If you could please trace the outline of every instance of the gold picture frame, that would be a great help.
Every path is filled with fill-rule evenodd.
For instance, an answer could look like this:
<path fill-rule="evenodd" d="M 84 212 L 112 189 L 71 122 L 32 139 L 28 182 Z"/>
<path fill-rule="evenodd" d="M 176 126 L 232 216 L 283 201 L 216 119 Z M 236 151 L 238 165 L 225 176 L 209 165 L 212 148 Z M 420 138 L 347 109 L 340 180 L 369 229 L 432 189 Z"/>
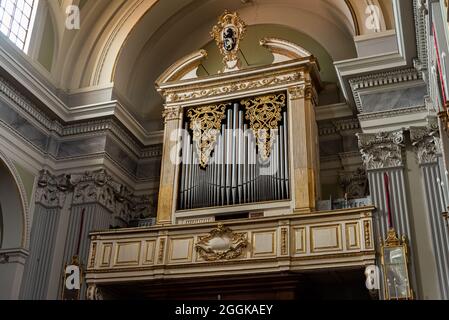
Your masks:
<path fill-rule="evenodd" d="M 381 262 L 383 270 L 385 300 L 414 300 L 413 291 L 411 287 L 408 266 L 409 261 L 408 252 L 408 244 L 404 235 L 401 240 L 394 229 L 390 229 L 386 240 L 382 243 L 381 250 Z"/>

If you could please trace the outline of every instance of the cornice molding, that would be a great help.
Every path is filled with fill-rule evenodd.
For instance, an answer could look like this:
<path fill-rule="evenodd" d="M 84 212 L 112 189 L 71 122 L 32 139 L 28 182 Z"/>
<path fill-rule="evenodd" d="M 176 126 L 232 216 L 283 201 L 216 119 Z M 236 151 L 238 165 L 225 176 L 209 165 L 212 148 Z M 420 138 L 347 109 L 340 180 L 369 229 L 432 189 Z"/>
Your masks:
<path fill-rule="evenodd" d="M 37 67 L 29 58 L 10 44 L 8 40 L 0 37 L 0 68 L 3 68 L 11 77 L 15 79 L 23 86 L 44 105 L 57 117 L 56 123 L 70 123 L 88 120 L 103 119 L 107 117 L 114 118 L 121 123 L 128 129 L 137 141 L 139 143 L 145 146 L 162 142 L 162 135 L 160 132 L 156 133 L 151 133 L 145 130 L 135 118 L 126 109 L 120 100 L 113 100 L 111 95 L 111 101 L 97 102 L 89 105 L 71 106 L 68 103 L 71 95 L 68 91 L 57 89 L 55 84 L 49 79 L 38 71 Z M 25 109 L 34 117 L 47 128 L 53 126 L 51 119 L 33 105 L 16 90 L 11 87 L 4 79 L 0 78 L 1 84 L 0 89 L 18 105 Z M 112 82 L 110 85 L 112 91 L 114 85 Z M 92 86 L 92 90 L 97 90 L 98 88 Z M 77 95 L 80 93 L 73 93 Z"/>
<path fill-rule="evenodd" d="M 353 118 L 351 119 L 335 120 L 330 123 L 326 123 L 320 126 L 319 127 L 319 136 L 324 136 L 347 132 L 351 132 L 355 131 L 360 130 L 360 123 L 358 119 L 357 118 Z"/>
<path fill-rule="evenodd" d="M 154 145 L 158 145 L 162 143 L 163 131 L 159 132 L 147 137 L 147 143 L 152 142 L 147 145 L 139 143 L 138 139 L 123 129 L 123 128 L 115 118 L 97 119 L 93 119 L 83 122 L 64 124 L 57 120 L 52 120 L 42 112 L 35 107 L 30 101 L 8 83 L 4 78 L 0 77 L 0 92 L 14 104 L 21 113 L 30 117 L 44 129 L 49 136 L 52 133 L 58 135 L 60 139 L 81 135 L 110 131 L 125 145 L 131 149 L 135 154 L 141 157 L 153 154 L 147 152 L 146 145 L 152 150 Z"/>
<path fill-rule="evenodd" d="M 374 56 L 358 58 L 340 61 L 335 62 L 338 77 L 345 98 L 352 104 L 352 100 L 354 96 L 351 91 L 349 80 L 360 75 L 392 69 L 408 68 L 412 66 L 412 57 L 416 57 L 416 45 L 415 41 L 409 41 L 413 34 L 413 38 L 416 39 L 413 28 L 409 26 L 414 23 L 412 12 L 413 8 L 411 2 L 405 1 L 392 1 L 395 20 L 396 32 L 398 43 L 398 52 L 390 52 Z"/>
<path fill-rule="evenodd" d="M 404 69 L 399 69 L 391 71 L 372 74 L 359 77 L 348 80 L 353 94 L 354 101 L 359 112 L 363 114 L 363 108 L 361 100 L 361 90 L 365 91 L 371 88 L 381 87 L 386 86 L 397 86 L 400 84 L 422 80 L 422 74 L 413 68 L 408 68 Z"/>

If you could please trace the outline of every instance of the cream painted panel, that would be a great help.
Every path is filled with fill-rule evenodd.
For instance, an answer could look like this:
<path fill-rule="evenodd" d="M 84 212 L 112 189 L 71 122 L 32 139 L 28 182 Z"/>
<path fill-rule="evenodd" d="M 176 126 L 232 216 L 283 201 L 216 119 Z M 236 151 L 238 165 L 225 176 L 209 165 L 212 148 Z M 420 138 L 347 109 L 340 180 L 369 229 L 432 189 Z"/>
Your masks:
<path fill-rule="evenodd" d="M 192 262 L 192 257 L 194 238 L 192 237 L 187 237 L 189 238 L 170 239 L 169 263 L 185 263 Z"/>
<path fill-rule="evenodd" d="M 321 252 L 338 251 L 342 250 L 341 231 L 341 225 L 337 225 L 319 226 L 310 228 L 310 235 L 311 251 L 315 253 L 317 252 Z"/>
<path fill-rule="evenodd" d="M 101 263 L 100 267 L 109 267 L 111 262 L 112 249 L 113 245 L 112 243 L 104 243 L 103 246 L 102 254 L 101 259 Z"/>
<path fill-rule="evenodd" d="M 360 249 L 361 247 L 360 243 L 359 224 L 355 222 L 356 223 L 350 223 L 346 224 L 346 249 L 349 250 Z"/>
<path fill-rule="evenodd" d="M 154 240 L 150 240 L 152 241 L 146 241 L 144 245 L 144 251 L 143 264 L 145 265 L 154 263 L 155 251 L 156 241 Z"/>
<path fill-rule="evenodd" d="M 127 266 L 137 265 L 139 264 L 141 247 L 141 241 L 137 242 L 129 242 L 117 243 L 116 254 L 115 265 L 118 266 L 129 265 Z"/>
<path fill-rule="evenodd" d="M 268 256 L 276 256 L 276 231 L 266 231 L 262 232 L 253 232 L 253 249 L 252 253 L 253 257 Z"/>
<path fill-rule="evenodd" d="M 297 254 L 305 254 L 307 250 L 306 245 L 306 229 L 304 228 L 299 228 L 294 230 L 295 244 L 295 251 L 293 251 Z"/>

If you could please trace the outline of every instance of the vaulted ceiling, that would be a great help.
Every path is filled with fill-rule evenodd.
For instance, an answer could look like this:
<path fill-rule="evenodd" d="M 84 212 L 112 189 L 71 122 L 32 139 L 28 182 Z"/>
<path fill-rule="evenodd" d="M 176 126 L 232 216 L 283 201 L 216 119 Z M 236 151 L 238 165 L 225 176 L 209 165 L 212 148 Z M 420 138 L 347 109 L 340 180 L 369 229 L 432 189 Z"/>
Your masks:
<path fill-rule="evenodd" d="M 56 85 L 69 93 L 94 87 L 99 88 L 113 84 L 116 95 L 143 126 L 152 129 L 152 121 L 160 121 L 162 101 L 154 89 L 154 80 L 175 61 L 197 49 L 204 48 L 209 51 L 209 57 L 200 70 L 204 75 L 216 72 L 221 60 L 211 40 L 209 32 L 225 9 L 238 12 L 245 22 L 250 26 L 242 48 L 245 63 L 252 65 L 270 63 L 271 56 L 257 45 L 262 36 L 274 36 L 295 42 L 312 52 L 320 61 L 323 79 L 330 82 L 336 82 L 333 62 L 358 57 L 353 37 L 395 28 L 391 0 L 201 0 L 92 0 L 74 1 L 81 5 L 81 31 L 65 30 L 64 25 L 64 5 L 74 0 L 61 0 L 59 7 L 56 1 L 49 5 L 55 32 L 54 60 L 51 75 Z M 376 5 L 379 9 L 381 21 L 379 30 L 368 29 L 367 21 L 369 5 Z"/>

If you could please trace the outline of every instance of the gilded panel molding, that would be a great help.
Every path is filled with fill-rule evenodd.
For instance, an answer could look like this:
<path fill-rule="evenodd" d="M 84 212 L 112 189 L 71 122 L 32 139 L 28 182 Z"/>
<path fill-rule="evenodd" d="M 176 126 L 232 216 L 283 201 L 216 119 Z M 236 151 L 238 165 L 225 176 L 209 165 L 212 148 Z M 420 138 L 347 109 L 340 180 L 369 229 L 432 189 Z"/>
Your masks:
<path fill-rule="evenodd" d="M 264 161 L 268 160 L 271 154 L 271 150 L 273 146 L 275 135 L 279 127 L 279 123 L 282 119 L 282 110 L 286 105 L 286 98 L 285 94 L 278 94 L 276 95 L 268 95 L 250 99 L 242 100 L 241 103 L 246 109 L 246 119 L 250 121 L 250 127 L 257 142 L 258 149 L 262 160 Z"/>
<path fill-rule="evenodd" d="M 220 132 L 221 122 L 226 118 L 225 114 L 226 108 L 229 104 L 219 104 L 217 105 L 212 105 L 188 109 L 187 115 L 190 119 L 190 128 L 193 132 L 193 140 L 195 143 L 195 148 L 199 159 L 200 165 L 203 169 L 207 167 L 211 154 L 215 147 L 217 138 Z"/>
<path fill-rule="evenodd" d="M 287 255 L 288 253 L 288 229 L 286 228 L 282 228 L 281 231 L 281 255 Z"/>
<path fill-rule="evenodd" d="M 403 166 L 403 157 L 402 150 L 404 146 L 404 135 L 402 130 L 394 132 L 381 132 L 373 134 L 357 134 L 359 141 L 359 147 L 364 164 L 367 170 L 383 169 Z"/>
<path fill-rule="evenodd" d="M 216 228 L 211 231 L 208 235 L 199 237 L 199 240 L 195 247 L 201 258 L 207 261 L 230 260 L 238 258 L 242 255 L 249 244 L 247 238 L 246 233 L 234 233 L 230 228 L 226 227 L 222 224 L 219 224 Z"/>

